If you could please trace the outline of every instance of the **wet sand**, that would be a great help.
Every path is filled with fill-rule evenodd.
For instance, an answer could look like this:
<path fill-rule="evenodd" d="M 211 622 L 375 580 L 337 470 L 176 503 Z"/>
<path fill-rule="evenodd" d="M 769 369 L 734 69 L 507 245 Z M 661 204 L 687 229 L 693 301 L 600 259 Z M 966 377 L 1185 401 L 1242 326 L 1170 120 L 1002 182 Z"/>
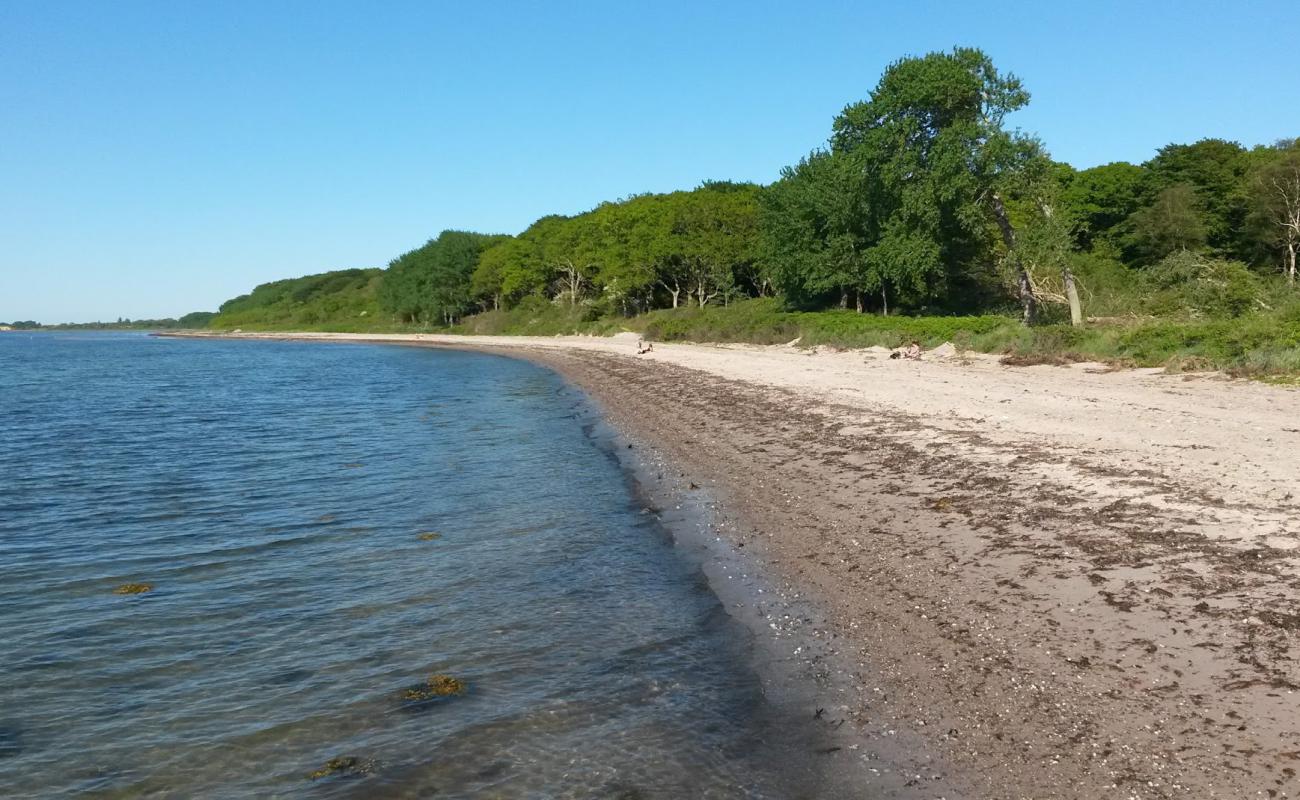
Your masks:
<path fill-rule="evenodd" d="M 777 600 L 748 611 L 752 627 L 767 623 L 769 656 L 783 665 L 772 673 L 828 732 L 824 757 L 880 777 L 861 796 L 1031 798 L 1296 797 L 1300 757 L 1300 671 L 1292 654 L 1300 623 L 1300 502 L 1292 492 L 1300 471 L 1300 392 L 1208 376 L 1184 377 L 1090 366 L 1007 368 L 986 357 L 891 361 L 882 352 L 811 352 L 779 347 L 659 345 L 649 357 L 633 356 L 633 338 L 314 337 L 497 348 L 549 365 L 592 394 L 660 480 L 713 506 L 714 535 L 743 558 L 709 577 L 725 586 L 727 569 L 759 571 Z M 727 604 L 753 603 L 743 592 Z"/>

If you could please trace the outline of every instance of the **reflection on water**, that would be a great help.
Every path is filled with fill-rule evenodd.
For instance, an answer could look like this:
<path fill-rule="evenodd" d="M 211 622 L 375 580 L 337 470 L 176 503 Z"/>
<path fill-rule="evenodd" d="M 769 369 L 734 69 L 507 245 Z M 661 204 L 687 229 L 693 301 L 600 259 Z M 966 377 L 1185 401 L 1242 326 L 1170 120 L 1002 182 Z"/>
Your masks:
<path fill-rule="evenodd" d="M 745 638 L 649 516 L 640 513 L 616 464 L 583 434 L 583 404 L 556 377 L 531 365 L 491 356 L 405 348 L 262 342 L 171 341 L 132 335 L 46 335 L 0 339 L 0 623 L 7 641 L 0 653 L 0 771 L 11 796 L 598 797 L 646 798 L 783 796 L 769 746 L 774 725 L 746 659 Z M 437 673 L 465 681 L 465 693 L 414 703 L 404 693 Z M 150 592 L 132 596 L 112 592 L 128 581 L 153 584 Z M 307 777 L 338 756 L 330 776 Z"/>

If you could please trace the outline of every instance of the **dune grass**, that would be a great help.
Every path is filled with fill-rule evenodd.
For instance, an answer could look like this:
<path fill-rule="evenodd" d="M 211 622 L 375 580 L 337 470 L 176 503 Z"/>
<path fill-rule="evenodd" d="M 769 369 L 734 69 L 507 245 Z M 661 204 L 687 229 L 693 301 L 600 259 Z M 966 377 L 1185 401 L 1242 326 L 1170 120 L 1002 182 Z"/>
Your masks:
<path fill-rule="evenodd" d="M 478 335 L 608 335 L 622 331 L 636 332 L 656 341 L 732 342 L 856 348 L 876 346 L 894 348 L 916 341 L 928 349 L 948 341 L 967 351 L 1007 355 L 1010 364 L 1047 364 L 1092 360 L 1123 366 L 1161 367 L 1174 371 L 1220 370 L 1238 376 L 1285 378 L 1300 375 L 1300 292 L 1279 282 L 1262 287 L 1253 309 L 1232 317 L 1144 313 L 1158 293 L 1083 265 L 1088 309 L 1099 316 L 1080 328 L 1063 323 L 1064 310 L 1049 306 L 1043 324 L 1025 328 L 1012 313 L 971 316 L 885 316 L 848 310 L 792 311 L 775 298 L 748 299 L 726 305 L 657 310 L 631 317 L 607 313 L 597 305 L 554 302 L 539 297 L 526 299 L 513 309 L 471 315 L 452 328 L 394 324 L 374 303 L 372 280 L 360 280 L 346 294 L 299 298 L 288 294 L 269 305 L 244 309 L 230 303 L 212 324 L 219 329 L 361 332 L 445 332 Z"/>
<path fill-rule="evenodd" d="M 451 332 L 506 335 L 610 334 L 625 330 L 640 333 L 656 341 L 737 342 L 764 344 L 798 343 L 802 348 L 817 345 L 843 348 L 898 347 L 915 340 L 928 349 L 948 341 L 965 350 L 1010 356 L 1012 361 L 1023 364 L 1093 360 L 1123 366 L 1162 367 L 1175 371 L 1221 370 L 1241 376 L 1300 375 L 1300 298 L 1278 307 L 1229 319 L 1208 319 L 1136 316 L 1108 318 L 1076 328 L 1059 322 L 1026 328 L 1012 315 L 950 316 L 880 316 L 845 310 L 805 312 L 787 310 L 775 299 L 758 299 L 714 307 L 657 310 L 631 318 L 599 316 L 581 306 L 536 305 L 472 316 Z"/>

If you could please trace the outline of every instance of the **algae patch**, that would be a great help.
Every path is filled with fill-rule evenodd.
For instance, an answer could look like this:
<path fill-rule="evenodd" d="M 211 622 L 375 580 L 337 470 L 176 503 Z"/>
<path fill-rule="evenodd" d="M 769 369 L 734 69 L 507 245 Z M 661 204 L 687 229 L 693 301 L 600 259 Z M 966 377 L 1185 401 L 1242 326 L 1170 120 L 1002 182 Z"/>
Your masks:
<path fill-rule="evenodd" d="M 422 702 L 436 699 L 463 695 L 467 690 L 467 685 L 464 681 L 445 674 L 436 674 L 431 676 L 423 683 L 405 690 L 404 697 L 407 701 Z"/>
<path fill-rule="evenodd" d="M 434 541 L 441 538 L 441 534 L 434 532 L 425 532 L 418 535 L 417 539 L 421 541 Z"/>
<path fill-rule="evenodd" d="M 153 588 L 152 584 L 144 583 L 125 583 L 114 588 L 113 593 L 120 595 L 136 595 L 150 592 Z"/>
<path fill-rule="evenodd" d="M 339 776 L 361 776 L 371 774 L 374 770 L 374 761 L 367 759 L 363 759 L 353 756 L 339 756 L 328 760 L 324 765 L 309 774 L 308 778 L 313 781 L 325 778 Z"/>

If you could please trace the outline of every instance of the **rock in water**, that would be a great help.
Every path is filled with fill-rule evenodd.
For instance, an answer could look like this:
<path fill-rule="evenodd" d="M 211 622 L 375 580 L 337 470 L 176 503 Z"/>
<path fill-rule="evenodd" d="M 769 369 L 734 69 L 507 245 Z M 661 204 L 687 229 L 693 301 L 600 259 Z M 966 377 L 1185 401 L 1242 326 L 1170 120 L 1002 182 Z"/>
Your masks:
<path fill-rule="evenodd" d="M 404 694 L 405 700 L 420 702 L 446 697 L 463 695 L 467 689 L 466 683 L 449 675 L 436 674 L 429 677 L 425 683 L 407 689 Z"/>
<path fill-rule="evenodd" d="M 363 759 L 353 756 L 339 756 L 329 760 L 321 767 L 309 774 L 308 778 L 313 781 L 324 778 L 339 776 L 360 776 L 370 774 L 374 768 L 374 762 L 368 759 Z"/>

